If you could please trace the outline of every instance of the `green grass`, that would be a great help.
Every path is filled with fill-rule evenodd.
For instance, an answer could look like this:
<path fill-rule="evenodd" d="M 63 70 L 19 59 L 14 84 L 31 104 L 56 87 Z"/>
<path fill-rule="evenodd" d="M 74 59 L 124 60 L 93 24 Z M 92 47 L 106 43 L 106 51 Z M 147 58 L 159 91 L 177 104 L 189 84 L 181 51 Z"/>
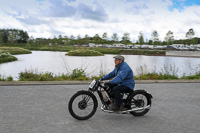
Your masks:
<path fill-rule="evenodd" d="M 58 51 L 65 52 L 76 49 L 74 46 L 66 46 L 62 45 L 52 46 L 45 45 L 47 46 L 27 46 L 26 48 L 30 50 L 45 51 Z"/>
<path fill-rule="evenodd" d="M 78 50 L 73 50 L 69 51 L 66 55 L 75 56 L 101 56 L 105 55 L 97 51 L 86 49 L 76 49 Z"/>
<path fill-rule="evenodd" d="M 123 50 L 120 49 L 110 48 L 84 48 L 87 49 L 94 50 L 100 52 L 104 54 L 121 54 L 119 53 Z"/>
<path fill-rule="evenodd" d="M 4 63 L 14 61 L 18 60 L 17 59 L 17 58 L 11 55 L 24 54 L 28 54 L 32 52 L 28 50 L 23 48 L 17 47 L 0 47 L 0 63 Z"/>
<path fill-rule="evenodd" d="M 22 54 L 30 54 L 31 52 L 31 51 L 23 48 L 17 47 L 0 47 L 0 52 L 8 52 L 13 55 Z"/>
<path fill-rule="evenodd" d="M 3 63 L 14 61 L 18 60 L 17 59 L 17 58 L 11 55 L 10 53 L 6 52 L 0 52 L 0 64 Z"/>

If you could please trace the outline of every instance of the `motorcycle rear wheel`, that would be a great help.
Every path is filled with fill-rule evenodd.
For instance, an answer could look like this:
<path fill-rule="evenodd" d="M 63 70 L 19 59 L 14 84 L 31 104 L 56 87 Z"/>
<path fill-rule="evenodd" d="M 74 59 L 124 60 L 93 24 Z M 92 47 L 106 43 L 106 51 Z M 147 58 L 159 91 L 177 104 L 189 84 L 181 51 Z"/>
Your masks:
<path fill-rule="evenodd" d="M 130 107 L 131 109 L 134 108 L 140 108 L 150 105 L 151 107 L 151 98 L 147 92 L 143 90 L 137 90 L 131 94 L 128 99 L 128 103 L 130 103 Z M 129 113 L 135 116 L 142 116 L 146 114 L 150 109 L 145 109 L 138 111 L 133 111 Z"/>
<path fill-rule="evenodd" d="M 94 94 L 88 91 L 78 91 L 77 93 L 72 96 L 69 102 L 68 107 L 70 113 L 75 119 L 82 120 L 86 120 L 92 117 L 95 113 L 97 109 L 98 103 L 96 98 Z"/>

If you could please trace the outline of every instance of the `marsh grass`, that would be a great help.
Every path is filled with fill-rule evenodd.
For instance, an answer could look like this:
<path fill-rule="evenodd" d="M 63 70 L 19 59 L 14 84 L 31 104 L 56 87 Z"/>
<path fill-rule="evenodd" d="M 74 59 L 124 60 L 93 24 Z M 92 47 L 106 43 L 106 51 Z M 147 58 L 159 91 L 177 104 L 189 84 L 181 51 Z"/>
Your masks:
<path fill-rule="evenodd" d="M 69 51 L 66 55 L 75 56 L 101 56 L 105 55 L 97 51 L 86 49 L 76 49 L 78 50 L 73 50 Z"/>
<path fill-rule="evenodd" d="M 31 51 L 23 48 L 17 47 L 0 47 L 0 51 L 3 52 L 7 52 L 13 55 L 22 54 L 30 54 L 31 52 Z"/>
<path fill-rule="evenodd" d="M 96 48 L 87 48 L 85 49 L 94 50 L 104 54 L 121 54 L 119 53 L 123 50 L 119 49 L 113 48 L 103 48 L 100 47 Z"/>
<path fill-rule="evenodd" d="M 67 52 L 71 50 L 75 50 L 76 48 L 73 46 L 65 46 L 61 45 L 53 46 L 44 45 L 46 46 L 43 45 L 39 46 L 35 45 L 37 46 L 26 46 L 25 48 L 29 49 L 30 50 L 45 51 L 56 51 Z"/>
<path fill-rule="evenodd" d="M 18 60 L 17 59 L 17 58 L 11 55 L 10 53 L 6 52 L 1 52 L 0 50 L 0 64 L 3 63 L 14 61 Z"/>
<path fill-rule="evenodd" d="M 11 55 L 24 54 L 29 54 L 32 52 L 28 50 L 23 48 L 17 47 L 0 47 L 0 63 L 4 63 L 14 61 L 18 60 L 17 59 L 17 58 Z"/>

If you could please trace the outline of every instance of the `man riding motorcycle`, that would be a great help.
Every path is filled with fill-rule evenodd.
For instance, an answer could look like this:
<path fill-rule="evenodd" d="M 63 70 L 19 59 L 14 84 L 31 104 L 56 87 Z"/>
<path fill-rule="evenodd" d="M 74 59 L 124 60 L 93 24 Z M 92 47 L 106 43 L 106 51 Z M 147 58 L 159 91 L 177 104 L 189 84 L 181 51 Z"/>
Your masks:
<path fill-rule="evenodd" d="M 117 106 L 112 110 L 114 111 L 120 111 L 124 109 L 124 105 L 122 100 L 123 94 L 123 93 L 127 93 L 132 92 L 135 86 L 135 81 L 133 77 L 133 72 L 129 65 L 125 62 L 124 63 L 125 58 L 123 56 L 119 55 L 113 57 L 115 62 L 115 66 L 114 70 L 102 78 L 102 80 L 107 80 L 112 79 L 112 80 L 106 83 L 105 82 L 105 86 L 109 86 L 110 89 L 111 87 L 114 97 L 115 101 Z"/>

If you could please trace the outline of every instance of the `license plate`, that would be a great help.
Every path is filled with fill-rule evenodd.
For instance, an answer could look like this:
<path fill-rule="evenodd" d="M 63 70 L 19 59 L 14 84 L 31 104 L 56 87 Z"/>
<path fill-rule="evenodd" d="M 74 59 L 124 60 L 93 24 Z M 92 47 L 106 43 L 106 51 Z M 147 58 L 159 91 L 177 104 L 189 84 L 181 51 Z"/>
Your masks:
<path fill-rule="evenodd" d="M 92 89 L 96 83 L 96 80 L 94 79 L 89 86 L 89 88 L 91 88 Z"/>

